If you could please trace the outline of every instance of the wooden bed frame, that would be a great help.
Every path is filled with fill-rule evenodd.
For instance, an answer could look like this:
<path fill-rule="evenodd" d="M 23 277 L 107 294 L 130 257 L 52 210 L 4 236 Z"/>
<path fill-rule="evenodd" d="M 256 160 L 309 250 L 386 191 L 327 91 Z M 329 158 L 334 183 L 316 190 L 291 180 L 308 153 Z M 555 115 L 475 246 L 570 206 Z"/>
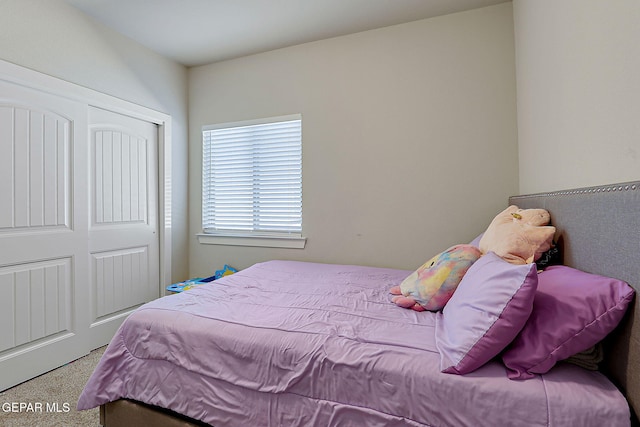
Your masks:
<path fill-rule="evenodd" d="M 556 240 L 563 258 L 563 264 L 588 272 L 621 279 L 630 284 L 636 291 L 640 293 L 640 181 L 511 197 L 508 202 L 523 208 L 544 208 L 550 212 L 552 224 L 557 228 Z M 632 426 L 640 426 L 636 414 L 640 414 L 640 305 L 635 298 L 619 327 L 603 341 L 605 358 L 600 368 L 622 392 L 626 396 L 632 411 Z M 207 425 L 166 410 L 128 400 L 120 400 L 101 405 L 101 422 L 105 427 L 148 426 L 188 427 Z"/>

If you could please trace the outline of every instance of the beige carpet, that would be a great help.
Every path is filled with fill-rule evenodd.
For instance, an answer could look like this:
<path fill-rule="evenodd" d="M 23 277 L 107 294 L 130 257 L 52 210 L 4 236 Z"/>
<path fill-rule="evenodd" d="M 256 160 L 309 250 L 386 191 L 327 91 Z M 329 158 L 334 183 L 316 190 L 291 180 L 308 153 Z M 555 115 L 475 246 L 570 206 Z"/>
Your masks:
<path fill-rule="evenodd" d="M 5 427 L 99 427 L 99 410 L 77 411 L 76 406 L 78 398 L 84 386 L 103 353 L 106 347 L 101 347 L 82 358 L 0 393 L 0 426 Z M 14 406 L 23 404 L 24 410 L 19 413 L 19 406 Z M 29 411 L 29 403 L 32 409 Z"/>

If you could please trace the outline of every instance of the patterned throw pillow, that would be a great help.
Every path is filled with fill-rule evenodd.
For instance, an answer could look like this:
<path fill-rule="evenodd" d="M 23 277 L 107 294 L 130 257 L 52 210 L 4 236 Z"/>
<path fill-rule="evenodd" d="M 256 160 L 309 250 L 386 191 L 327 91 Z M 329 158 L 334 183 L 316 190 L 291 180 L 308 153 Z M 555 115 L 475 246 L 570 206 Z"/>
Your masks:
<path fill-rule="evenodd" d="M 464 275 L 472 264 L 480 258 L 481 252 L 476 246 L 460 244 L 452 247 L 436 255 L 424 264 L 402 282 L 400 286 L 402 295 L 413 298 L 423 308 L 430 311 L 437 311 L 442 309 L 450 299 Z"/>

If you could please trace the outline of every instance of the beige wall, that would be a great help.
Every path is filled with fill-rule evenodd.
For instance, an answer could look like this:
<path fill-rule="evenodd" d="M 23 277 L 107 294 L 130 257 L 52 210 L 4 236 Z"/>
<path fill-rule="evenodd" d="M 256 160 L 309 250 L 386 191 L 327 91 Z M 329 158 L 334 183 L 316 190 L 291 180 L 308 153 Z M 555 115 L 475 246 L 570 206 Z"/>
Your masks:
<path fill-rule="evenodd" d="M 172 186 L 173 190 L 172 209 L 172 274 L 175 280 L 181 279 L 187 275 L 187 132 L 187 71 L 185 67 L 166 59 L 98 24 L 80 12 L 60 0 L 0 0 L 0 59 L 10 62 L 171 115 L 172 119 Z"/>
<path fill-rule="evenodd" d="M 517 73 L 520 192 L 527 193 L 621 182 L 640 179 L 640 0 L 513 0 Z"/>
<path fill-rule="evenodd" d="M 336 38 L 189 69 L 190 191 L 190 275 L 206 275 L 227 263 L 242 269 L 256 262 L 275 258 L 372 265 L 412 269 L 454 243 L 467 242 L 478 234 L 518 188 L 515 71 L 512 10 L 511 3 Z M 201 129 L 202 125 L 290 114 L 303 114 L 303 228 L 308 240 L 306 249 L 277 249 L 200 245 L 195 236 L 201 229 Z"/>
<path fill-rule="evenodd" d="M 638 179 L 640 140 L 640 43 L 640 3 L 636 0 L 519 0 L 487 8 L 317 42 L 191 69 L 188 83 L 186 69 L 110 31 L 59 0 L 1 0 L 0 5 L 0 58 L 48 74 L 170 114 L 173 119 L 173 278 L 207 273 L 226 262 L 241 268 L 261 260 L 280 258 L 412 268 L 447 245 L 468 240 L 481 230 L 510 193 L 533 192 Z M 292 250 L 200 245 L 195 238 L 200 226 L 200 127 L 206 124 L 298 113 L 304 116 L 304 229 L 309 242 L 305 250 Z M 189 179 L 187 187 L 187 117 L 190 122 Z M 187 83 L 191 99 L 187 116 Z"/>

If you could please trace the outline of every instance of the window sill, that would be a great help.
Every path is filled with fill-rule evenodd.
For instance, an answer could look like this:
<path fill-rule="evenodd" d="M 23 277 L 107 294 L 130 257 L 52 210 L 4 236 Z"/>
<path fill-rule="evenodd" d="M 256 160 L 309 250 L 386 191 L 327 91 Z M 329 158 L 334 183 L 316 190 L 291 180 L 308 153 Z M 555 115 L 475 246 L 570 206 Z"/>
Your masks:
<path fill-rule="evenodd" d="M 291 237 L 269 236 L 230 236 L 206 234 L 197 234 L 197 237 L 200 244 L 224 245 L 231 246 L 243 246 L 260 247 L 281 248 L 304 249 L 306 242 L 306 237 Z"/>

